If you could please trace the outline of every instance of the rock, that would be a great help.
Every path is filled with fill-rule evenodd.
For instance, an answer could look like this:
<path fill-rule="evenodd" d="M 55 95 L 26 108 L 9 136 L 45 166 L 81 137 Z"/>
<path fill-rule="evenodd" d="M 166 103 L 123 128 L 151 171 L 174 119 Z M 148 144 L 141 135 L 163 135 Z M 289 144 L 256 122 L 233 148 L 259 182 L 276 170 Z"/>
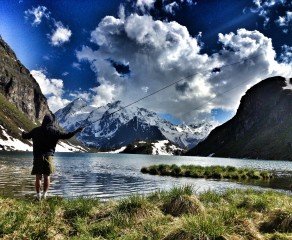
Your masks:
<path fill-rule="evenodd" d="M 34 122 L 41 121 L 43 117 L 46 113 L 50 113 L 46 98 L 42 93 L 40 87 L 36 81 L 31 75 L 29 71 L 17 58 L 14 52 L 8 45 L 0 36 L 0 93 L 2 93 L 8 101 L 16 105 L 16 107 L 28 116 L 30 120 Z"/>

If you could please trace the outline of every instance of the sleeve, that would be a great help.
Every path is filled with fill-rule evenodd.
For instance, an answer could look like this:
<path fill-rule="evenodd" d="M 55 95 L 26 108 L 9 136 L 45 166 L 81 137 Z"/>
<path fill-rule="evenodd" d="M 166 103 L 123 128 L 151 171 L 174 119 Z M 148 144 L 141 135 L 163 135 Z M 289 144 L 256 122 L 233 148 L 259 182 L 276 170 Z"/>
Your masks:
<path fill-rule="evenodd" d="M 58 130 L 56 130 L 55 134 L 57 139 L 69 139 L 73 137 L 76 133 L 76 131 L 66 133 Z"/>
<path fill-rule="evenodd" d="M 31 131 L 27 133 L 28 132 L 22 132 L 22 138 L 25 139 L 31 139 L 33 136 L 34 129 L 32 130 Z"/>

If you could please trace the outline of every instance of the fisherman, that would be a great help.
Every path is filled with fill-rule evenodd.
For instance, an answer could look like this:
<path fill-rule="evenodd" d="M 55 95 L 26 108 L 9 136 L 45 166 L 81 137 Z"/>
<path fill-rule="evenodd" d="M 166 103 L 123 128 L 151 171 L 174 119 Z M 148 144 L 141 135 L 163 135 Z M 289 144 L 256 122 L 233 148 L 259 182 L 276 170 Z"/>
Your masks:
<path fill-rule="evenodd" d="M 35 184 L 35 188 L 37 195 L 37 199 L 40 200 L 42 196 L 46 200 L 48 190 L 50 185 L 50 176 L 55 170 L 53 158 L 58 140 L 63 139 L 68 139 L 72 137 L 83 130 L 83 128 L 79 128 L 72 132 L 66 133 L 59 131 L 55 126 L 55 116 L 48 114 L 44 116 L 41 126 L 34 129 L 27 133 L 23 132 L 21 137 L 24 139 L 33 139 L 33 166 L 31 174 L 36 175 Z M 42 175 L 44 178 L 43 195 L 40 194 Z"/>

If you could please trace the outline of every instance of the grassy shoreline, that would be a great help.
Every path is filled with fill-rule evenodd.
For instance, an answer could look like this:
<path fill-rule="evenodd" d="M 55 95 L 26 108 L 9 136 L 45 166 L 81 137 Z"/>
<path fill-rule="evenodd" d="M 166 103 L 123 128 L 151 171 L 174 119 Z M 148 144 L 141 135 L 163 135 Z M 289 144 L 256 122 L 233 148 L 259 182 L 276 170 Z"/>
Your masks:
<path fill-rule="evenodd" d="M 142 173 L 147 173 L 153 175 L 167 176 L 180 177 L 201 178 L 216 179 L 229 179 L 240 180 L 253 179 L 260 180 L 258 179 L 266 180 L 270 179 L 274 177 L 272 173 L 268 171 L 262 171 L 249 168 L 237 168 L 230 166 L 206 166 L 206 167 L 195 165 L 186 165 L 178 166 L 174 164 L 172 165 L 161 164 L 159 165 L 152 165 L 148 167 L 142 167 L 141 170 Z"/>
<path fill-rule="evenodd" d="M 272 191 L 266 192 L 259 192 L 252 190 L 229 190 L 223 193 L 217 193 L 210 191 L 196 195 L 190 186 L 180 188 L 174 188 L 169 191 L 159 191 L 146 196 L 133 195 L 116 201 L 101 202 L 97 199 L 87 199 L 83 198 L 70 200 L 54 197 L 42 202 L 34 202 L 28 199 L 17 199 L 0 197 L 0 238 L 7 239 L 154 239 L 175 240 L 206 239 L 292 239 L 292 197 L 284 194 Z"/>

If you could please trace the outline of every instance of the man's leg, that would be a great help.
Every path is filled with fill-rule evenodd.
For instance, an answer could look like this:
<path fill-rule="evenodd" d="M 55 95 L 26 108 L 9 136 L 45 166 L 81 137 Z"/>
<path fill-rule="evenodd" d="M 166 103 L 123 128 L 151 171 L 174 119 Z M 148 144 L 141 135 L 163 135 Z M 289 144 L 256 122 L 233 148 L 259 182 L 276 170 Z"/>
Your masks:
<path fill-rule="evenodd" d="M 50 176 L 48 175 L 44 175 L 44 186 L 43 193 L 43 197 L 46 198 L 47 192 L 49 188 L 50 184 Z"/>
<path fill-rule="evenodd" d="M 40 193 L 41 185 L 42 175 L 38 174 L 36 176 L 35 185 L 35 189 L 37 194 L 37 198 L 40 199 L 41 197 Z"/>

